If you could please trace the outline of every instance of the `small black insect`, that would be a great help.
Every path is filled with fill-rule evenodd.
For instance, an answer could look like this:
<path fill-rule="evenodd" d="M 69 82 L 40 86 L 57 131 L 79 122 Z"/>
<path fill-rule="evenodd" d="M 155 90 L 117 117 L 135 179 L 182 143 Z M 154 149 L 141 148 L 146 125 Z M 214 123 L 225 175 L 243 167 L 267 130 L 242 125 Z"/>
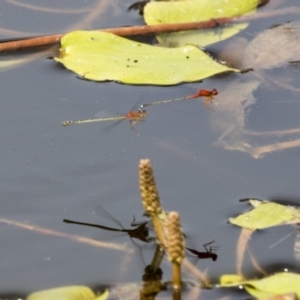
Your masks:
<path fill-rule="evenodd" d="M 131 226 L 137 228 L 131 229 L 119 228 L 114 228 L 96 224 L 81 222 L 74 221 L 66 219 L 63 220 L 63 222 L 71 224 L 74 224 L 86 226 L 97 228 L 104 230 L 118 232 L 124 232 L 128 234 L 130 238 L 133 238 L 138 239 L 144 242 L 149 242 L 153 240 L 149 237 L 149 230 L 147 226 L 148 222 L 149 221 L 140 222 L 136 222 L 134 216 L 132 221 Z"/>
<path fill-rule="evenodd" d="M 211 261 L 216 261 L 218 257 L 218 255 L 212 251 L 216 251 L 219 247 L 220 246 L 211 246 L 208 248 L 206 247 L 210 245 L 215 241 L 211 241 L 211 242 L 204 244 L 203 245 L 204 249 L 205 247 L 206 252 L 200 252 L 196 250 L 192 249 L 186 247 L 186 249 L 190 251 L 190 252 L 194 254 L 200 259 L 206 259 L 210 258 L 213 260 Z"/>

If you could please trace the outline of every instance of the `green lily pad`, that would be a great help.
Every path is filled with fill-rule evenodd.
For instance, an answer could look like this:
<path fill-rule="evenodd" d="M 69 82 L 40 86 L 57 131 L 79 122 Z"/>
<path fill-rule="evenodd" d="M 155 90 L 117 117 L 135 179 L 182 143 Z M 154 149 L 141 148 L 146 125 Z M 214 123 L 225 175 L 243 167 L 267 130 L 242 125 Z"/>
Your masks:
<path fill-rule="evenodd" d="M 281 272 L 283 273 L 278 273 L 265 278 L 254 280 L 243 280 L 230 283 L 226 282 L 228 275 L 222 276 L 220 280 L 221 282 L 219 286 L 224 288 L 227 287 L 232 287 L 243 286 L 247 291 L 249 293 L 257 299 L 262 299 L 273 296 L 278 295 L 294 293 L 300 298 L 300 275 L 293 273 Z M 225 282 L 223 281 L 225 277 Z"/>
<path fill-rule="evenodd" d="M 229 221 L 232 224 L 253 230 L 262 229 L 275 226 L 300 223 L 300 211 L 297 207 L 287 206 L 264 200 L 262 201 L 253 199 L 249 201 L 254 208 L 254 209 L 250 211 L 240 215 L 235 218 L 230 218 Z"/>
<path fill-rule="evenodd" d="M 85 79 L 100 81 L 115 80 L 123 83 L 134 84 L 172 85 L 184 82 L 195 82 L 222 72 L 231 71 L 238 72 L 239 70 L 227 67 L 218 63 L 202 51 L 196 47 L 191 45 L 174 49 L 157 47 L 136 42 L 109 33 L 97 31 L 75 31 L 64 36 L 61 40 L 60 56 L 55 58 L 55 60 L 62 63 L 67 68 L 73 71 Z"/>
<path fill-rule="evenodd" d="M 192 22 L 197 22 L 226 17 L 240 16 L 246 13 L 253 11 L 258 5 L 258 0 L 246 0 L 242 1 L 238 0 L 189 0 L 187 1 L 152 1 L 145 6 L 144 13 L 145 22 L 150 25 Z M 166 33 L 156 35 L 160 45 L 172 47 L 182 46 L 188 44 L 192 44 L 200 46 L 206 46 L 226 39 L 236 34 L 240 31 L 248 26 L 248 23 L 241 23 L 239 24 L 232 24 L 224 26 L 220 26 L 213 29 L 187 31 L 176 33 Z"/>
<path fill-rule="evenodd" d="M 97 296 L 95 294 L 89 287 L 83 286 L 66 286 L 64 287 L 54 288 L 37 292 L 35 292 L 29 295 L 26 300 L 51 300 L 55 299 L 64 300 L 104 300 L 108 298 L 109 293 L 107 290 L 103 293 L 101 295 Z"/>
<path fill-rule="evenodd" d="M 229 286 L 237 284 L 245 279 L 241 276 L 237 274 L 224 274 L 226 275 L 222 275 L 220 280 L 221 284 L 221 286 Z"/>

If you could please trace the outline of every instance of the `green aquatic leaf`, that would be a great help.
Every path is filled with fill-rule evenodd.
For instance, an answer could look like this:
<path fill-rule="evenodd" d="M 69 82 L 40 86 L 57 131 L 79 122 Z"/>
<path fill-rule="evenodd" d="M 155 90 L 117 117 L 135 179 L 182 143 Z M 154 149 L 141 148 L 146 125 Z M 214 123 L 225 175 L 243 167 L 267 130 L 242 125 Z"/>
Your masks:
<path fill-rule="evenodd" d="M 220 279 L 221 285 L 224 286 L 222 285 L 227 285 L 236 284 L 244 280 L 245 279 L 241 276 L 237 274 L 224 274 L 226 275 L 222 275 Z"/>
<path fill-rule="evenodd" d="M 275 226 L 300 223 L 300 210 L 296 207 L 291 206 L 287 206 L 264 200 L 264 201 L 253 199 L 249 201 L 254 208 L 250 211 L 240 215 L 235 218 L 230 218 L 229 221 L 232 224 L 253 230 L 262 229 Z"/>
<path fill-rule="evenodd" d="M 300 298 L 300 275 L 295 273 L 283 272 L 269 276 L 265 278 L 254 280 L 244 280 L 238 281 L 231 283 L 225 283 L 223 277 L 231 276 L 233 275 L 224 275 L 221 277 L 219 287 L 225 288 L 228 287 L 235 287 L 242 286 L 246 289 L 248 293 L 255 297 L 257 299 L 262 299 L 273 296 L 278 295 L 294 293 Z"/>
<path fill-rule="evenodd" d="M 67 286 L 63 287 L 55 288 L 44 290 L 30 294 L 26 299 L 27 300 L 51 300 L 55 299 L 64 300 L 104 300 L 108 298 L 109 293 L 107 290 L 103 293 L 101 295 L 97 296 L 95 294 L 89 287 L 83 286 Z"/>
<path fill-rule="evenodd" d="M 195 82 L 222 72 L 231 71 L 238 72 L 239 70 L 230 68 L 218 63 L 202 51 L 196 47 L 191 45 L 174 49 L 157 47 L 136 42 L 109 33 L 97 31 L 75 31 L 64 36 L 61 40 L 60 56 L 55 58 L 55 60 L 62 63 L 67 68 L 73 71 L 85 79 L 100 81 L 115 80 L 123 83 L 134 84 L 172 85 L 184 82 Z"/>
<path fill-rule="evenodd" d="M 230 18 L 232 17 L 239 16 L 252 11 L 257 7 L 259 0 L 246 0 L 242 1 L 238 0 L 188 0 L 186 1 L 152 1 L 145 6 L 144 13 L 145 22 L 150 25 L 193 22 L 197 22 L 226 17 Z M 166 33 L 156 35 L 160 45 L 172 47 L 182 46 L 188 44 L 192 44 L 200 46 L 206 46 L 226 39 L 236 34 L 240 31 L 248 26 L 248 23 L 241 23 L 239 24 L 232 24 L 224 26 L 219 26 L 214 29 L 198 30 L 175 33 Z"/>

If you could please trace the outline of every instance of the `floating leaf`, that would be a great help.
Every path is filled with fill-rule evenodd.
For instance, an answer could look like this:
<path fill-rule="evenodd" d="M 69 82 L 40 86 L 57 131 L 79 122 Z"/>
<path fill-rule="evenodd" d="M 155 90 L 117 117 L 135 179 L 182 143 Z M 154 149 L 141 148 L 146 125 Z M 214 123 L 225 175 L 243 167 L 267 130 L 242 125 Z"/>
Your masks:
<path fill-rule="evenodd" d="M 222 275 L 220 280 L 221 284 L 221 286 L 223 286 L 227 285 L 236 284 L 244 280 L 245 279 L 241 276 L 236 274 L 225 274 L 227 275 Z"/>
<path fill-rule="evenodd" d="M 290 61 L 297 60 L 300 58 L 300 22 L 290 22 L 269 29 L 256 36 L 248 45 L 243 53 L 244 57 L 242 67 L 246 68 L 250 67 L 256 69 L 268 69 L 280 66 L 286 64 Z"/>
<path fill-rule="evenodd" d="M 235 218 L 230 218 L 229 221 L 232 224 L 253 230 L 260 229 L 264 229 L 270 227 L 281 225 L 292 224 L 300 223 L 300 211 L 297 207 L 287 206 L 271 202 L 265 200 L 261 201 L 253 199 L 249 201 L 252 205 L 254 209 L 246 213 L 242 214 Z"/>
<path fill-rule="evenodd" d="M 110 33 L 95 31 L 75 31 L 64 36 L 61 41 L 60 56 L 54 59 L 63 64 L 69 69 L 86 79 L 98 81 L 115 80 L 123 83 L 136 84 L 145 84 L 168 85 L 177 84 L 183 82 L 191 82 L 198 81 L 222 72 L 231 71 L 238 72 L 238 70 L 230 68 L 218 63 L 202 51 L 196 47 L 191 45 L 174 49 L 164 48 L 152 46 L 132 41 L 115 35 Z"/>
<path fill-rule="evenodd" d="M 226 17 L 240 16 L 253 10 L 258 6 L 258 0 L 247 0 L 242 1 L 238 0 L 217 0 L 213 1 L 209 0 L 190 0 L 188 1 L 152 1 L 145 6 L 144 13 L 145 22 L 150 25 L 176 23 L 197 22 Z M 160 45 L 176 47 L 188 44 L 192 44 L 200 46 L 205 46 L 228 38 L 236 34 L 241 30 L 247 27 L 248 23 L 243 23 L 239 24 L 233 24 L 225 26 L 220 26 L 212 29 L 188 31 L 177 33 L 166 33 L 156 35 Z"/>
<path fill-rule="evenodd" d="M 283 273 L 278 273 L 268 277 L 256 280 L 243 280 L 236 282 L 226 283 L 227 277 L 233 275 L 225 275 L 221 277 L 220 282 L 220 287 L 231 287 L 242 286 L 253 296 L 257 299 L 263 299 L 267 297 L 273 297 L 271 296 L 286 294 L 291 293 L 295 293 L 300 298 L 300 274 L 281 272 Z M 222 278 L 225 277 L 225 280 Z"/>
<path fill-rule="evenodd" d="M 62 287 L 45 290 L 37 292 L 30 294 L 27 298 L 27 300 L 51 300 L 55 299 L 64 300 L 104 300 L 108 298 L 109 293 L 107 290 L 103 293 L 101 295 L 97 296 L 95 294 L 89 287 L 83 286 L 64 286 L 66 287 Z"/>

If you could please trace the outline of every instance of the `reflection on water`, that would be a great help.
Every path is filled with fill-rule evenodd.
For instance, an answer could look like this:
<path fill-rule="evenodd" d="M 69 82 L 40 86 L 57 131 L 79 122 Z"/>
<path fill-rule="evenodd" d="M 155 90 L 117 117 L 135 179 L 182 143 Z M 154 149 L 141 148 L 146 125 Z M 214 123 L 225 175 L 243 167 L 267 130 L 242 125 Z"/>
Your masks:
<path fill-rule="evenodd" d="M 128 234 L 130 238 L 133 238 L 138 239 L 144 242 L 150 242 L 152 238 L 149 238 L 149 230 L 147 227 L 148 221 L 144 222 L 140 222 L 136 223 L 134 219 L 131 225 L 137 228 L 131 229 L 119 229 L 105 226 L 101 225 L 88 223 L 75 221 L 64 219 L 63 222 L 71 224 L 75 224 L 85 226 L 97 228 L 104 230 L 111 231 L 119 232 L 123 232 Z"/>
<path fill-rule="evenodd" d="M 1 204 L 1 217 L 18 223 L 4 223 L 0 226 L 1 250 L 6 256 L 0 263 L 4 275 L 1 279 L 0 291 L 23 291 L 22 296 L 36 290 L 79 282 L 92 286 L 104 282 L 126 282 L 139 280 L 142 272 L 127 255 L 132 253 L 130 246 L 112 244 L 118 251 L 103 249 L 74 239 L 74 234 L 83 237 L 90 233 L 79 226 L 67 226 L 60 221 L 67 216 L 95 223 L 91 211 L 99 203 L 107 207 L 125 224 L 128 215 L 140 209 L 137 182 L 137 162 L 142 157 L 150 157 L 156 170 L 161 196 L 167 209 L 174 208 L 180 212 L 184 225 L 201 244 L 214 238 L 222 248 L 222 253 L 215 264 L 209 259 L 198 261 L 200 270 L 208 268 L 209 275 L 214 278 L 226 272 L 235 273 L 237 229 L 227 225 L 227 219 L 240 211 L 236 200 L 243 197 L 253 197 L 266 198 L 287 196 L 299 200 L 299 150 L 297 118 L 299 109 L 295 106 L 290 110 L 281 110 L 274 118 L 279 120 L 286 119 L 286 128 L 262 129 L 268 121 L 268 106 L 266 110 L 266 118 L 257 119 L 255 114 L 267 101 L 269 88 L 275 89 L 275 101 L 288 100 L 293 97 L 298 98 L 297 84 L 298 77 L 290 78 L 290 67 L 296 75 L 299 67 L 295 64 L 277 67 L 278 77 L 270 71 L 261 73 L 256 66 L 252 72 L 243 75 L 225 76 L 199 83 L 170 87 L 127 86 L 114 83 L 97 83 L 83 81 L 57 67 L 49 60 L 37 60 L 18 69 L 1 73 L 1 108 L 0 112 L 1 142 L 0 148 L 1 158 L 0 178 Z M 107 109 L 126 112 L 141 95 L 145 103 L 192 94 L 201 89 L 211 90 L 217 88 L 219 94 L 215 98 L 212 112 L 204 108 L 200 101 L 185 101 L 172 105 L 158 105 L 152 109 L 138 136 L 125 125 L 103 137 L 99 137 L 100 125 L 63 128 L 60 122 L 69 118 L 80 119 L 102 109 Z M 81 20 L 78 13 L 65 17 L 16 8 L 7 1 L 1 1 L 0 6 L 4 12 L 1 27 L 25 33 L 61 32 Z M 294 246 L 290 239 L 269 250 L 269 245 L 276 243 L 285 233 L 263 231 L 252 236 L 251 249 L 257 259 L 264 267 L 279 262 L 283 265 L 295 266 L 295 258 L 290 254 Z M 113 27 L 117 25 L 142 23 L 140 19 L 124 12 L 131 3 L 119 2 L 122 13 L 118 18 L 111 18 L 111 13 L 103 14 L 98 18 L 97 12 L 112 2 L 95 1 L 93 19 L 84 18 L 85 27 Z M 62 236 L 39 234 L 33 230 L 20 230 L 29 224 L 37 224 L 41 228 L 66 234 Z M 265 20 L 260 30 L 263 31 L 271 25 L 293 19 L 290 14 L 279 19 Z M 256 35 L 260 22 L 255 22 L 242 35 L 251 41 Z M 257 161 L 248 155 L 226 149 L 243 151 L 255 157 L 292 147 L 295 151 L 282 151 Z M 202 291 L 202 298 L 217 299 L 225 296 L 227 292 Z M 253 274 L 253 265 L 245 259 L 245 270 Z M 72 8 L 82 7 L 82 1 L 72 1 Z M 165 275 L 169 279 L 168 269 L 162 264 Z M 213 253 L 193 249 L 207 256 Z M 229 295 L 237 298 L 242 296 L 238 293 Z M 222 147 L 210 147 L 214 142 Z M 267 79 L 274 79 L 269 87 Z M 216 137 L 210 128 L 218 132 Z"/>
<path fill-rule="evenodd" d="M 280 87 L 288 91 L 292 91 L 299 95 L 300 90 L 296 84 L 292 84 L 293 78 L 273 78 L 264 74 L 262 70 L 281 67 L 289 67 L 288 63 L 296 58 L 300 50 L 298 39 L 300 35 L 300 22 L 292 22 L 267 29 L 257 36 L 247 45 L 244 40 L 238 39 L 238 42 L 242 42 L 246 51 L 236 52 L 236 57 L 232 57 L 232 53 L 228 53 L 235 67 L 246 68 L 250 67 L 254 69 L 254 73 L 251 79 L 247 81 L 247 75 L 243 75 L 243 81 L 237 78 L 220 93 L 217 113 L 211 117 L 211 121 L 213 128 L 221 134 L 216 144 L 230 150 L 237 150 L 249 153 L 255 158 L 260 158 L 265 154 L 290 148 L 299 147 L 300 143 L 299 135 L 300 131 L 300 127 L 296 128 L 268 131 L 256 131 L 249 129 L 246 124 L 252 108 L 257 100 L 254 94 L 255 90 L 261 85 L 270 90 L 270 83 L 276 84 L 276 88 Z M 289 49 L 285 48 L 288 43 L 291 47 Z M 238 47 L 235 43 L 233 47 Z"/>
<path fill-rule="evenodd" d="M 187 247 L 185 248 L 191 252 L 191 253 L 195 254 L 198 258 L 199 259 L 212 259 L 212 261 L 216 261 L 218 257 L 219 256 L 215 253 L 213 252 L 215 251 L 220 247 L 216 246 L 208 246 L 210 245 L 215 242 L 213 241 L 205 244 L 202 244 L 206 251 L 204 252 L 200 252 L 194 249 L 192 249 Z"/>
<path fill-rule="evenodd" d="M 300 140 L 297 138 L 300 132 L 300 128 L 295 128 L 283 130 L 265 131 L 255 131 L 247 128 L 247 118 L 251 112 L 251 106 L 255 104 L 256 100 L 253 93 L 261 83 L 257 81 L 251 81 L 246 83 L 234 82 L 225 89 L 222 93 L 218 105 L 218 109 L 215 114 L 211 116 L 211 124 L 214 130 L 221 133 L 221 135 L 215 143 L 217 145 L 229 150 L 236 150 L 246 152 L 253 156 L 255 158 L 260 158 L 265 154 L 300 146 Z"/>

